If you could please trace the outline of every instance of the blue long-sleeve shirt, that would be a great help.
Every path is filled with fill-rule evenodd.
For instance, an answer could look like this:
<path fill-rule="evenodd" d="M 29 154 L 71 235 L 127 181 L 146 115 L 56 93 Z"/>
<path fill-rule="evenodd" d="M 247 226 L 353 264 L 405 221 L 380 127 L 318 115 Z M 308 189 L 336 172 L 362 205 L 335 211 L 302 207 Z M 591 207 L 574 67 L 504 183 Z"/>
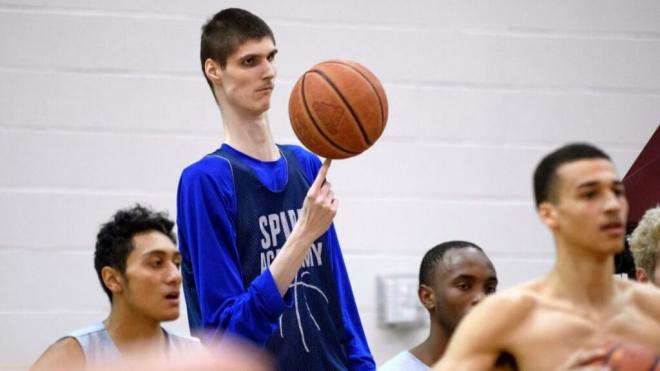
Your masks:
<path fill-rule="evenodd" d="M 184 260 L 183 268 L 184 282 L 190 324 L 193 329 L 201 328 L 217 335 L 221 331 L 227 331 L 244 337 L 263 347 L 279 331 L 283 313 L 294 305 L 295 296 L 290 288 L 283 299 L 279 293 L 268 266 L 262 262 L 262 271 L 249 282 L 244 282 L 240 249 L 237 245 L 238 202 L 235 170 L 225 156 L 209 155 L 188 167 L 182 173 L 179 185 L 177 201 L 177 218 L 180 247 Z M 334 282 L 341 325 L 335 333 L 341 343 L 350 369 L 359 370 L 374 370 L 375 365 L 370 353 L 362 327 L 334 227 L 332 225 L 325 237 L 329 259 L 323 269 L 330 269 Z M 263 162 L 249 157 L 224 144 L 219 151 L 245 164 L 268 190 L 278 192 L 286 188 L 288 179 L 292 176 L 285 157 L 273 162 Z M 317 157 L 297 146 L 285 146 L 281 149 L 294 154 L 300 169 L 308 184 L 312 183 L 320 167 L 320 161 Z M 302 207 L 302 197 L 297 208 Z M 301 285 L 306 283 L 293 281 Z M 254 233 L 259 234 L 258 228 Z"/>

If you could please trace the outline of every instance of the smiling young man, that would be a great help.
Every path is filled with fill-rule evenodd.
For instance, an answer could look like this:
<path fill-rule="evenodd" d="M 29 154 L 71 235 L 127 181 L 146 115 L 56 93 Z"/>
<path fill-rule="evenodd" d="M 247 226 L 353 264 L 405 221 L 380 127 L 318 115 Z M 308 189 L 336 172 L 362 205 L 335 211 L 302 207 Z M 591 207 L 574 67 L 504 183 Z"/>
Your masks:
<path fill-rule="evenodd" d="M 196 339 L 175 335 L 160 327 L 161 322 L 175 320 L 179 315 L 179 297 L 181 280 L 180 267 L 181 257 L 175 245 L 176 241 L 172 230 L 174 223 L 165 215 L 137 205 L 131 208 L 118 211 L 111 220 L 102 226 L 97 236 L 94 264 L 101 284 L 111 303 L 111 312 L 105 320 L 71 333 L 50 346 L 33 366 L 31 370 L 80 369 L 101 365 L 107 362 L 138 355 L 148 349 L 169 357 L 175 357 L 200 346 Z"/>
<path fill-rule="evenodd" d="M 511 356 L 520 370 L 573 370 L 588 367 L 603 360 L 606 346 L 622 342 L 638 343 L 660 352 L 660 293 L 649 285 L 619 279 L 614 276 L 613 255 L 622 250 L 628 206 L 621 181 L 609 157 L 599 149 L 587 144 L 571 144 L 554 151 L 541 161 L 534 174 L 534 188 L 537 210 L 542 222 L 551 230 L 556 246 L 556 262 L 550 273 L 541 278 L 491 296 L 470 312 L 459 325 L 443 357 L 434 369 L 439 370 L 465 370 L 474 371 L 491 369 L 500 355 L 507 354 Z"/>
<path fill-rule="evenodd" d="M 200 53 L 202 69 L 220 110 L 224 132 L 224 141 L 220 148 L 186 168 L 181 175 L 177 199 L 180 246 L 183 257 L 184 288 L 191 328 L 205 338 L 218 339 L 224 331 L 236 334 L 272 352 L 283 370 L 373 370 L 375 366 L 365 339 L 335 231 L 332 223 L 338 204 L 330 185 L 325 179 L 331 162 L 321 163 L 317 157 L 298 146 L 275 144 L 267 117 L 276 71 L 274 62 L 277 51 L 272 31 L 264 21 L 246 10 L 231 8 L 217 13 L 203 26 Z"/>
<path fill-rule="evenodd" d="M 496 292 L 498 281 L 494 266 L 479 246 L 468 241 L 448 241 L 434 247 L 425 254 L 420 265 L 418 293 L 419 299 L 430 315 L 430 333 L 426 340 L 410 350 L 403 351 L 380 367 L 378 371 L 419 371 L 428 370 L 442 355 L 457 325 L 466 314 L 486 296 Z"/>

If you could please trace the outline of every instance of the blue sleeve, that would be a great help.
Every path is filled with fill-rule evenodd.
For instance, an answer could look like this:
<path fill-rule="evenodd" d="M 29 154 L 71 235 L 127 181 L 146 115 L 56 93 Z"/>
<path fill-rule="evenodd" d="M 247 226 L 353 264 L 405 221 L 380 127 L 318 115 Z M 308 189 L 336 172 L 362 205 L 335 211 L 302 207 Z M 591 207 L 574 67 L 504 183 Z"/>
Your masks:
<path fill-rule="evenodd" d="M 184 170 L 180 179 L 177 197 L 177 219 L 180 249 L 184 259 L 188 259 L 192 268 L 201 321 L 200 325 L 204 330 L 206 335 L 215 338 L 219 337 L 222 331 L 227 331 L 244 337 L 259 345 L 264 345 L 277 328 L 279 317 L 289 304 L 280 295 L 270 271 L 266 270 L 251 282 L 247 289 L 244 288 L 240 271 L 239 256 L 236 245 L 234 220 L 236 211 L 236 200 L 231 169 L 224 159 L 208 156 Z"/>
<path fill-rule="evenodd" d="M 375 370 L 376 368 L 374 360 L 371 354 L 361 322 L 353 294 L 350 282 L 341 251 L 335 229 L 333 224 L 328 233 L 328 242 L 330 249 L 334 273 L 337 286 L 337 291 L 342 311 L 343 325 L 342 341 L 346 349 L 349 360 L 351 364 L 351 370 Z"/>
<path fill-rule="evenodd" d="M 327 239 L 332 262 L 332 267 L 337 287 L 337 292 L 341 308 L 343 323 L 343 328 L 340 335 L 348 356 L 352 370 L 376 370 L 375 362 L 371 354 L 361 322 L 346 269 L 335 228 L 333 223 L 328 232 Z M 301 163 L 303 171 L 311 184 L 315 178 L 321 165 L 320 159 L 301 148 L 295 152 Z"/>

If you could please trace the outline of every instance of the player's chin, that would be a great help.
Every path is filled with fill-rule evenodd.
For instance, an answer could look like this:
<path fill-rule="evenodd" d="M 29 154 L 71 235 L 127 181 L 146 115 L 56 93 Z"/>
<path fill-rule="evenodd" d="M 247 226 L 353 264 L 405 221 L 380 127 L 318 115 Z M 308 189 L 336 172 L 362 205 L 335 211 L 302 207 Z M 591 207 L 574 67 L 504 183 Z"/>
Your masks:
<path fill-rule="evenodd" d="M 624 249 L 624 243 L 623 239 L 613 238 L 603 242 L 602 246 L 603 246 L 608 254 L 616 254 L 622 252 Z"/>
<path fill-rule="evenodd" d="M 264 113 L 269 110 L 271 105 L 270 98 L 271 97 L 264 97 L 264 98 L 257 100 L 252 108 L 252 111 L 259 114 Z"/>
<path fill-rule="evenodd" d="M 264 96 L 258 101 L 259 108 L 260 108 L 263 110 L 267 110 L 270 108 L 271 104 L 271 96 L 272 95 L 268 94 Z"/>
<path fill-rule="evenodd" d="M 159 321 L 171 321 L 175 320 L 179 317 L 180 313 L 180 312 L 179 308 L 168 308 L 162 310 L 158 317 L 159 317 Z"/>

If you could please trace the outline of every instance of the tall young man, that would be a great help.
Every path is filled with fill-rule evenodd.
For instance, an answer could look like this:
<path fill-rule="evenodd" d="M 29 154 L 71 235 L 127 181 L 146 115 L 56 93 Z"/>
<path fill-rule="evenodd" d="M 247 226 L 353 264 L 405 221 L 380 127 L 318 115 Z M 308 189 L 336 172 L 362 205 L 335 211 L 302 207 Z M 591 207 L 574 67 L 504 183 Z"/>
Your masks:
<path fill-rule="evenodd" d="M 430 333 L 426 340 L 410 350 L 403 351 L 380 367 L 378 371 L 422 371 L 427 370 L 440 359 L 456 327 L 465 314 L 481 301 L 484 297 L 496 291 L 498 282 L 495 269 L 491 262 L 480 247 L 473 243 L 465 241 L 450 241 L 437 245 L 425 253 L 420 266 L 418 293 L 419 299 L 430 315 Z"/>
<path fill-rule="evenodd" d="M 175 244 L 176 240 L 172 231 L 174 224 L 165 214 L 155 212 L 138 205 L 131 208 L 118 211 L 109 222 L 103 225 L 97 236 L 94 264 L 101 284 L 111 303 L 111 312 L 105 320 L 71 333 L 50 346 L 33 366 L 31 370 L 68 370 L 89 368 L 135 355 L 139 355 L 147 350 L 169 357 L 183 356 L 186 351 L 193 351 L 201 347 L 198 340 L 172 334 L 160 327 L 161 322 L 173 320 L 179 317 L 179 296 L 181 280 L 180 267 L 181 258 Z"/>
<path fill-rule="evenodd" d="M 239 335 L 269 350 L 277 357 L 281 368 L 288 370 L 308 370 L 375 369 L 363 332 L 335 231 L 331 224 L 338 204 L 330 185 L 325 179 L 331 162 L 327 161 L 322 166 L 318 158 L 300 147 L 276 145 L 267 118 L 276 72 L 274 61 L 277 51 L 272 31 L 264 21 L 246 10 L 231 8 L 219 12 L 204 25 L 201 40 L 201 65 L 220 110 L 224 131 L 224 142 L 220 148 L 185 169 L 181 176 L 178 192 L 178 224 L 183 264 L 184 286 L 191 328 L 215 339 L 224 331 Z"/>
<path fill-rule="evenodd" d="M 541 161 L 534 174 L 534 188 L 538 213 L 542 221 L 551 231 L 555 242 L 557 255 L 554 267 L 550 273 L 541 278 L 489 297 L 467 315 L 459 325 L 443 357 L 434 369 L 439 370 L 490 370 L 500 355 L 507 354 L 513 358 L 520 370 L 544 370 L 577 369 L 602 361 L 606 346 L 621 342 L 635 342 L 660 352 L 660 293 L 651 286 L 618 279 L 614 275 L 613 255 L 622 250 L 628 207 L 624 194 L 623 185 L 609 157 L 599 149 L 587 144 L 571 144 L 554 151 Z"/>

